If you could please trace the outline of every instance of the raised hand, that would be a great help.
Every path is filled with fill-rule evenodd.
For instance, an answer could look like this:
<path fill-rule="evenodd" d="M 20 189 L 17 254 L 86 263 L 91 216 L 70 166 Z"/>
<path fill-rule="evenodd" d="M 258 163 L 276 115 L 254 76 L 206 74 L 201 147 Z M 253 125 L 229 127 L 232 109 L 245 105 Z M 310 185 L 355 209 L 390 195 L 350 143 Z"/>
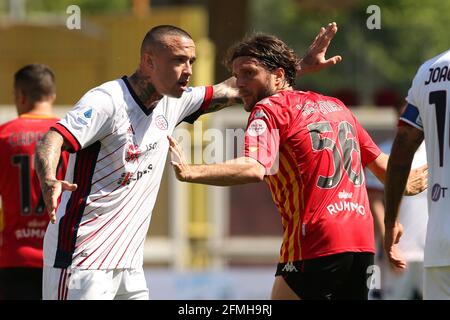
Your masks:
<path fill-rule="evenodd" d="M 302 59 L 300 63 L 300 67 L 297 71 L 297 77 L 306 73 L 312 73 L 317 72 L 323 69 L 336 64 L 343 60 L 340 55 L 333 56 L 332 58 L 326 59 L 325 55 L 331 41 L 337 32 L 337 23 L 333 22 L 328 24 L 326 28 L 322 27 L 313 42 L 310 46 L 306 54 Z"/>

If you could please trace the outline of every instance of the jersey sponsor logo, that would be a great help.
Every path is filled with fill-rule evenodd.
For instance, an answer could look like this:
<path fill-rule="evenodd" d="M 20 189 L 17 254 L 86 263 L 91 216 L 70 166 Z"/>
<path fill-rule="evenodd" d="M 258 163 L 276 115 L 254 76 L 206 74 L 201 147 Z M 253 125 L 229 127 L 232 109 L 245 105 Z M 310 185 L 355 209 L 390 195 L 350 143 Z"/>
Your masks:
<path fill-rule="evenodd" d="M 117 184 L 123 186 L 128 185 L 132 182 L 140 180 L 143 176 L 149 173 L 153 170 L 153 165 L 149 164 L 146 169 L 142 171 L 132 172 L 126 172 L 122 173 L 120 178 L 118 179 Z"/>
<path fill-rule="evenodd" d="M 247 133 L 251 136 L 255 137 L 260 135 L 264 133 L 266 131 L 267 127 L 267 126 L 266 122 L 261 119 L 254 119 L 250 124 L 247 130 Z"/>
<path fill-rule="evenodd" d="M 448 65 L 443 67 L 431 68 L 429 70 L 429 75 L 428 80 L 425 81 L 425 85 L 432 83 L 440 82 L 445 81 L 450 81 L 450 74 Z"/>
<path fill-rule="evenodd" d="M 162 115 L 156 116 L 155 123 L 158 129 L 163 130 L 167 130 L 168 128 L 168 122 L 164 116 Z"/>
<path fill-rule="evenodd" d="M 362 205 L 358 203 L 346 201 L 340 201 L 333 204 L 327 205 L 327 209 L 330 215 L 333 215 L 342 212 L 355 212 L 361 215 L 365 215 L 365 207 Z"/>
<path fill-rule="evenodd" d="M 349 192 L 351 193 L 349 193 L 344 190 L 345 191 L 339 192 L 338 196 L 340 200 L 341 199 L 351 199 L 353 195 L 353 193 Z"/>
<path fill-rule="evenodd" d="M 125 159 L 128 162 L 133 162 L 137 161 L 142 152 L 141 151 L 137 145 L 131 144 L 129 144 L 127 149 Z"/>
<path fill-rule="evenodd" d="M 446 194 L 444 193 L 446 192 L 448 188 L 446 187 L 442 187 L 440 184 L 436 183 L 437 184 L 434 184 L 432 188 L 431 197 L 432 201 L 436 202 L 440 200 L 440 198 L 445 198 Z"/>
<path fill-rule="evenodd" d="M 145 146 L 144 151 L 137 145 L 132 143 L 128 145 L 125 157 L 126 162 L 133 162 L 137 161 L 139 157 L 145 154 L 144 159 L 147 159 L 150 152 L 157 149 L 158 147 L 158 142 L 153 142 L 155 143 L 150 143 L 146 145 Z"/>
<path fill-rule="evenodd" d="M 24 229 L 19 229 L 15 230 L 15 235 L 17 240 L 26 239 L 43 239 L 45 234 L 45 229 L 41 228 L 22 228 Z"/>

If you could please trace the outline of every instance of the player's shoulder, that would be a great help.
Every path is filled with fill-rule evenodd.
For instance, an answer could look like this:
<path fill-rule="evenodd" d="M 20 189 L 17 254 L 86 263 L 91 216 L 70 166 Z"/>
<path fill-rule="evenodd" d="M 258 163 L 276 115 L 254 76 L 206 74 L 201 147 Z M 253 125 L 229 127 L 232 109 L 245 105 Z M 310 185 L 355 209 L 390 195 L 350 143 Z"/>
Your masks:
<path fill-rule="evenodd" d="M 446 62 L 450 63 L 450 49 L 448 50 L 443 52 L 424 62 L 423 65 L 432 65 L 437 63 Z"/>
<path fill-rule="evenodd" d="M 290 109 L 293 106 L 300 103 L 302 99 L 303 94 L 304 93 L 296 90 L 285 90 L 276 93 L 259 101 L 256 105 L 255 108 L 264 110 L 274 114 L 285 113 L 286 109 Z"/>
<path fill-rule="evenodd" d="M 428 76 L 429 69 L 433 67 L 434 65 L 443 63 L 450 64 L 450 50 L 441 53 L 429 59 L 422 63 L 417 72 L 416 77 L 419 77 L 424 76 L 422 77 Z"/>
<path fill-rule="evenodd" d="M 20 120 L 20 118 L 16 118 L 11 120 L 10 120 L 0 125 L 0 134 L 7 134 L 12 130 L 19 124 Z"/>
<path fill-rule="evenodd" d="M 105 112 L 111 115 L 115 112 L 116 105 L 120 105 L 124 98 L 124 86 L 123 88 L 121 82 L 120 78 L 115 80 L 109 81 L 102 84 L 87 91 L 81 98 L 78 102 L 75 107 L 77 109 L 96 110 L 96 112 Z"/>

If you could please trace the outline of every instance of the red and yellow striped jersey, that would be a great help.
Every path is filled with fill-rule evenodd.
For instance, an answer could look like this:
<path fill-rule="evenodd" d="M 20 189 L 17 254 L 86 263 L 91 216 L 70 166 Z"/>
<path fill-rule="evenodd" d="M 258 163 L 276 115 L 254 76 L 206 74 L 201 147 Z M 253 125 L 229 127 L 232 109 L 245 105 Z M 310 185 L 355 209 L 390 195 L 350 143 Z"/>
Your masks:
<path fill-rule="evenodd" d="M 287 90 L 280 92 L 257 103 L 250 115 L 247 125 L 245 143 L 245 155 L 259 161 L 267 170 L 265 179 L 270 189 L 274 201 L 281 215 L 284 234 L 280 255 L 280 263 L 313 258 L 344 252 L 375 252 L 373 222 L 365 186 L 363 167 L 377 158 L 381 152 L 347 107 L 337 99 L 310 92 Z"/>

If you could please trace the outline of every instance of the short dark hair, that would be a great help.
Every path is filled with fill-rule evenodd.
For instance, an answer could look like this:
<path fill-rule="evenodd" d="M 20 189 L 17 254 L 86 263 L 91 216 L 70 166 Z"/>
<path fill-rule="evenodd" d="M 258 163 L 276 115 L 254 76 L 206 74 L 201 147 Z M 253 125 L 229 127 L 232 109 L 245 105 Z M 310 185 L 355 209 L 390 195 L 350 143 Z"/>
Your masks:
<path fill-rule="evenodd" d="M 230 48 L 225 59 L 225 64 L 231 71 L 233 62 L 237 57 L 248 56 L 255 58 L 266 68 L 271 71 L 277 68 L 283 68 L 285 72 L 285 78 L 292 87 L 295 83 L 296 72 L 300 62 L 300 60 L 292 49 L 287 46 L 284 42 L 275 36 L 262 34 L 255 34 L 244 39 Z"/>
<path fill-rule="evenodd" d="M 50 96 L 56 93 L 55 77 L 53 73 L 50 68 L 42 64 L 30 64 L 23 67 L 16 72 L 14 76 L 14 88 L 19 90 L 29 99 L 33 102 L 41 101 L 42 99 Z"/>
<path fill-rule="evenodd" d="M 193 39 L 190 34 L 184 30 L 178 27 L 171 25 L 161 25 L 154 27 L 148 31 L 143 40 L 141 46 L 141 55 L 145 51 L 148 46 L 156 44 L 163 45 L 163 38 L 166 36 L 171 35 L 189 38 L 189 39 Z"/>

